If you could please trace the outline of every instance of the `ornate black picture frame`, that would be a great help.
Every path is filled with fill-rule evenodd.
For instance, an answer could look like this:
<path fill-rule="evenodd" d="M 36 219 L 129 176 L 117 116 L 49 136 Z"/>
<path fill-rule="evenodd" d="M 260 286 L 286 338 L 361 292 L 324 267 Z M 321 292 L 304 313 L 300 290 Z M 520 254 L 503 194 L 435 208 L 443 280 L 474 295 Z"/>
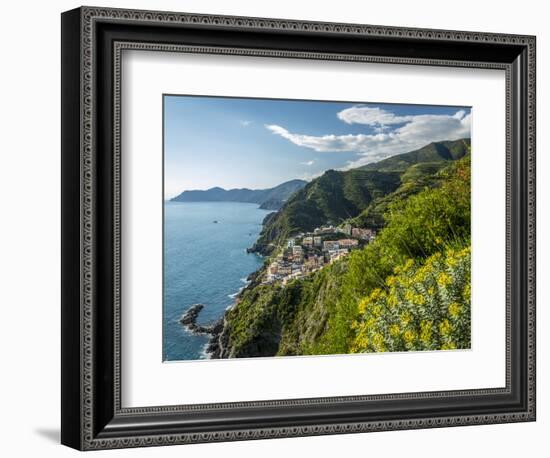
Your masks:
<path fill-rule="evenodd" d="M 344 24 L 82 7 L 62 14 L 62 444 L 83 450 L 407 429 L 527 421 L 535 419 L 535 37 L 527 36 Z M 505 388 L 327 398 L 132 408 L 121 407 L 120 298 L 120 56 L 123 49 L 314 59 L 500 69 L 506 71 L 506 152 L 507 158 L 506 271 L 507 351 Z"/>

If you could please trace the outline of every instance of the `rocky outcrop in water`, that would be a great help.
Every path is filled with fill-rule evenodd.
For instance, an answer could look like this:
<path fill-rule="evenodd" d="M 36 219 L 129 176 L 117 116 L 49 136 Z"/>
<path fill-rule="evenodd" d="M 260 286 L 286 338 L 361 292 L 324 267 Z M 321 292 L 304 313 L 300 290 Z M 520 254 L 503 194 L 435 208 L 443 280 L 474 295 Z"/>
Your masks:
<path fill-rule="evenodd" d="M 197 320 L 200 313 L 204 307 L 204 304 L 194 304 L 184 313 L 180 319 L 180 322 L 186 329 L 195 334 L 204 334 L 211 335 L 216 334 L 221 332 L 223 328 L 223 321 L 220 320 L 215 323 L 211 325 L 206 325 L 206 326 L 197 324 Z"/>

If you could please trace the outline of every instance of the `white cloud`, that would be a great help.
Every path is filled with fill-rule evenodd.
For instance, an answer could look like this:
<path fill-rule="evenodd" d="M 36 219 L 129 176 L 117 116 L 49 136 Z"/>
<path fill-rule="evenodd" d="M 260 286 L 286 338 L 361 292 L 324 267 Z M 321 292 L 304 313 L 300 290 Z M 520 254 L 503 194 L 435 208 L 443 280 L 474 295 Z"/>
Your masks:
<path fill-rule="evenodd" d="M 314 160 L 309 160 L 311 161 L 302 162 L 299 164 L 304 165 L 310 166 L 314 164 Z"/>
<path fill-rule="evenodd" d="M 290 141 L 296 145 L 312 149 L 319 152 L 344 152 L 359 151 L 361 144 L 368 135 L 356 135 L 352 134 L 339 136 L 335 135 L 314 136 L 308 135 L 291 133 L 286 129 L 277 125 L 266 125 L 265 127 L 275 134 Z"/>
<path fill-rule="evenodd" d="M 246 120 L 241 120 L 240 122 L 241 126 L 246 127 L 250 125 L 251 123 L 252 125 L 252 121 Z"/>
<path fill-rule="evenodd" d="M 378 122 L 390 124 L 399 117 L 404 125 L 396 128 L 383 130 L 378 129 L 372 134 L 327 135 L 317 136 L 293 133 L 278 125 L 265 125 L 274 134 L 282 137 L 296 145 L 320 152 L 356 152 L 359 156 L 357 160 L 350 162 L 346 168 L 356 167 L 383 159 L 390 156 L 414 150 L 435 141 L 454 140 L 470 136 L 471 115 L 461 110 L 452 115 L 415 115 L 407 116 L 407 121 L 403 121 L 404 116 L 397 117 L 379 113 Z M 362 119 L 366 122 L 368 117 L 372 123 L 375 116 L 365 114 Z"/>
<path fill-rule="evenodd" d="M 400 116 L 386 110 L 376 107 L 370 107 L 363 105 L 355 105 L 355 106 L 345 109 L 337 113 L 337 117 L 348 124 L 355 124 L 376 125 L 383 126 L 403 123 L 413 120 L 414 115 Z"/>

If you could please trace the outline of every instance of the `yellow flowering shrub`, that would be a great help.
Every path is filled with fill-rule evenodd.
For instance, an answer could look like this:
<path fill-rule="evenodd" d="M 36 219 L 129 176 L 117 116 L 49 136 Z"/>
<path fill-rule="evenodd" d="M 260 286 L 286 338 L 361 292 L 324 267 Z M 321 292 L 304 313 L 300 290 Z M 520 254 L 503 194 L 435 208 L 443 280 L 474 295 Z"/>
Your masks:
<path fill-rule="evenodd" d="M 353 250 L 345 259 L 341 277 L 334 281 L 338 286 L 330 307 L 323 307 L 323 315 L 319 322 L 322 329 L 317 340 L 307 351 L 312 354 L 342 354 L 354 351 L 378 351 L 373 344 L 374 333 L 368 329 L 379 330 L 384 337 L 384 351 L 402 350 L 452 348 L 455 341 L 442 338 L 439 331 L 440 315 L 447 315 L 453 328 L 452 335 L 469 336 L 469 314 L 470 292 L 469 280 L 460 280 L 457 276 L 467 263 L 462 248 L 470 245 L 471 232 L 470 227 L 471 202 L 470 187 L 470 154 L 436 173 L 436 181 L 422 190 L 406 196 L 392 195 L 384 209 L 384 225 L 374 240 L 362 249 Z M 377 316 L 369 310 L 373 303 L 382 305 L 382 313 Z M 469 346 L 469 341 L 462 337 L 455 346 L 465 348 Z M 408 343 L 403 334 L 410 328 L 415 334 L 407 334 Z M 462 281 L 465 285 L 463 291 L 457 292 Z M 432 309 L 440 310 L 433 317 Z"/>
<path fill-rule="evenodd" d="M 353 326 L 355 334 L 351 352 L 409 351 L 470 348 L 471 331 L 470 314 L 471 251 L 469 247 L 458 250 L 449 248 L 415 264 L 411 259 L 394 269 L 394 274 L 386 279 L 384 288 L 377 288 L 368 295 L 359 301 L 357 309 L 359 316 Z"/>

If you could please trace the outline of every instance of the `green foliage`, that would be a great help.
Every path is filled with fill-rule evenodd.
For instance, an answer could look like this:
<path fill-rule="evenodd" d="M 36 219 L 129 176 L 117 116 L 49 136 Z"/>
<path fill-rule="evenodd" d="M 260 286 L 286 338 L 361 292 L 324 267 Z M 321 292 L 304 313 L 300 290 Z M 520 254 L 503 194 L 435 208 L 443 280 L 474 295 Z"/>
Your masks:
<path fill-rule="evenodd" d="M 450 166 L 442 173 L 443 180 L 440 187 L 425 190 L 402 201 L 397 200 L 389 205 L 389 210 L 385 217 L 387 224 L 379 233 L 375 241 L 363 249 L 351 253 L 347 261 L 347 269 L 341 281 L 338 300 L 327 322 L 326 331 L 317 342 L 316 353 L 346 353 L 351 346 L 354 338 L 352 326 L 357 313 L 357 304 L 374 289 L 385 287 L 386 278 L 391 275 L 395 268 L 411 258 L 420 261 L 447 248 L 461 248 L 469 245 L 470 235 L 470 157 L 466 157 Z"/>
<path fill-rule="evenodd" d="M 377 348 L 406 350 L 415 349 L 465 348 L 469 346 L 469 325 L 470 201 L 470 157 L 468 153 L 462 159 L 446 163 L 444 169 L 430 163 L 414 167 L 400 176 L 401 185 L 377 200 L 379 204 L 384 199 L 384 226 L 374 241 L 362 249 L 353 251 L 348 257 L 304 279 L 291 282 L 285 287 L 278 285 L 259 285 L 246 289 L 241 296 L 240 301 L 226 316 L 230 334 L 231 355 L 236 356 L 255 356 L 304 354 L 343 354 L 352 351 L 373 351 Z M 374 202 L 372 183 L 381 188 L 383 174 L 372 174 L 353 173 L 343 177 L 342 172 L 331 172 L 326 179 L 311 183 L 295 195 L 292 200 L 305 193 L 309 195 L 288 203 L 303 209 L 315 202 L 312 207 L 324 214 L 331 211 L 338 199 L 344 198 L 348 205 L 357 208 L 361 202 Z M 398 330 L 394 327 L 396 315 L 386 309 L 396 300 L 400 302 L 394 307 L 399 316 L 407 312 L 412 318 Z M 307 218 L 311 216 L 279 212 L 291 227 L 296 227 L 294 218 Z M 322 195 L 324 202 L 315 201 Z"/>
<path fill-rule="evenodd" d="M 405 200 L 392 202 L 385 217 L 387 225 L 380 238 L 379 243 L 383 244 L 387 256 L 401 256 L 405 254 L 411 257 L 425 257 L 441 248 L 442 243 L 454 245 L 470 237 L 470 160 L 468 156 L 461 161 L 452 165 L 444 174 L 445 180 L 439 188 L 425 190 Z"/>
<path fill-rule="evenodd" d="M 278 355 L 295 355 L 324 354 L 317 349 L 317 344 L 325 332 L 328 320 L 335 307 L 341 287 L 341 282 L 346 269 L 345 261 L 326 267 L 314 275 L 292 283 L 301 285 L 301 295 L 294 309 L 294 314 L 291 321 L 286 322 L 282 332 Z"/>
<path fill-rule="evenodd" d="M 274 286 L 258 286 L 244 291 L 236 305 L 226 315 L 225 319 L 229 327 L 228 331 L 230 336 L 229 345 L 231 349 L 231 357 L 256 356 L 265 356 L 274 355 L 277 351 L 279 344 L 281 328 L 281 317 L 278 312 L 282 309 L 288 309 L 292 301 L 293 289 Z"/>
<path fill-rule="evenodd" d="M 411 152 L 393 156 L 387 159 L 361 167 L 361 169 L 368 170 L 391 171 L 405 171 L 412 165 L 423 163 L 446 162 L 460 159 L 468 153 L 470 146 L 470 138 L 453 141 L 433 142 L 417 150 Z"/>
<path fill-rule="evenodd" d="M 419 264 L 412 259 L 394 269 L 394 275 L 387 277 L 385 288 L 376 288 L 358 303 L 359 318 L 353 325 L 356 334 L 351 347 L 351 352 L 371 352 L 448 349 L 464 349 L 470 347 L 470 247 L 461 250 L 447 249 L 443 253 L 437 252 Z"/>
<path fill-rule="evenodd" d="M 469 138 L 462 140 L 432 143 L 418 150 L 394 156 L 382 161 L 344 172 L 330 170 L 312 181 L 290 197 L 280 211 L 276 213 L 264 227 L 253 249 L 264 254 L 269 254 L 289 237 L 300 232 L 310 231 L 319 226 L 327 223 L 338 224 L 347 220 L 360 227 L 382 228 L 385 224 L 384 215 L 391 201 L 403 199 L 428 187 L 437 186 L 439 179 L 436 172 L 468 154 L 470 142 Z"/>
<path fill-rule="evenodd" d="M 323 332 L 323 325 L 334 306 L 340 286 L 339 282 L 345 267 L 340 263 L 321 270 L 317 274 L 307 278 L 290 282 L 284 288 L 280 285 L 259 285 L 253 288 L 244 290 L 237 305 L 226 314 L 226 322 L 229 329 L 231 357 L 256 356 L 292 355 L 312 354 L 310 348 Z"/>
<path fill-rule="evenodd" d="M 344 172 L 329 170 L 293 195 L 284 206 L 282 210 L 276 213 L 264 227 L 254 249 L 268 255 L 275 247 L 280 246 L 291 236 L 302 231 L 311 231 L 317 227 L 328 223 L 337 224 L 358 214 L 375 199 L 394 191 L 400 184 L 400 174 L 392 172 L 387 172 L 352 170 Z"/>
<path fill-rule="evenodd" d="M 410 196 L 419 192 L 427 188 L 432 188 L 438 186 L 444 178 L 439 172 L 450 164 L 450 163 L 441 161 L 437 162 L 420 163 L 410 166 L 401 176 L 401 185 L 393 192 L 373 200 L 360 214 L 348 221 L 352 226 L 359 227 L 367 227 L 377 229 L 384 227 L 385 223 L 384 216 L 387 212 L 391 203 L 397 201 L 402 201 Z"/>

